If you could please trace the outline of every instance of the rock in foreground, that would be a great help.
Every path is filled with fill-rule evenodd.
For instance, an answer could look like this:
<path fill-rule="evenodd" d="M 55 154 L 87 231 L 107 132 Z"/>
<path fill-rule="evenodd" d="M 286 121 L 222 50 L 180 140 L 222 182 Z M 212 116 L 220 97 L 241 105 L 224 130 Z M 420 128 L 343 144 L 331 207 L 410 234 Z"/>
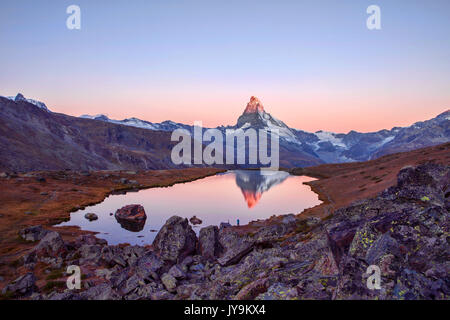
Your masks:
<path fill-rule="evenodd" d="M 24 240 L 29 241 L 37 241 L 42 239 L 49 232 L 43 228 L 43 227 L 39 225 L 40 226 L 34 226 L 27 228 L 24 229 L 19 232 L 19 234 Z"/>
<path fill-rule="evenodd" d="M 32 271 L 37 260 L 49 270 L 61 269 L 63 265 L 80 265 L 84 277 L 81 292 L 68 292 L 65 287 L 48 292 L 42 287 L 37 289 L 34 273 L 28 273 L 7 285 L 3 291 L 13 298 L 54 299 L 221 299 L 255 299 L 259 300 L 278 299 L 378 299 L 400 300 L 407 299 L 434 299 L 449 300 L 450 294 L 449 210 L 450 206 L 449 195 L 450 167 L 433 164 L 425 164 L 415 168 L 406 168 L 400 171 L 397 185 L 387 189 L 375 198 L 359 201 L 339 210 L 323 221 L 308 219 L 301 221 L 291 217 L 246 233 L 245 229 L 230 227 L 219 229 L 213 226 L 201 229 L 198 241 L 187 219 L 176 216 L 171 217 L 157 235 L 152 248 L 137 246 L 109 246 L 89 235 L 67 243 L 55 232 L 49 231 L 25 260 L 26 268 Z M 367 284 L 369 266 L 377 266 L 381 272 L 380 289 L 370 289 Z"/>
<path fill-rule="evenodd" d="M 189 224 L 187 219 L 177 216 L 173 216 L 167 220 L 167 221 L 158 233 L 153 243 L 153 246 L 163 260 L 173 263 L 180 262 L 186 257 L 193 254 L 196 250 L 197 238 L 195 233 Z"/>
<path fill-rule="evenodd" d="M 33 273 L 28 273 L 18 278 L 8 285 L 2 290 L 2 295 L 9 295 L 12 297 L 22 297 L 31 295 L 36 288 L 35 284 L 36 278 Z"/>
<path fill-rule="evenodd" d="M 215 261 L 222 251 L 222 247 L 219 242 L 219 230 L 217 226 L 207 226 L 209 227 L 202 228 L 199 233 L 198 251 L 201 256 L 207 260 L 211 260 Z"/>

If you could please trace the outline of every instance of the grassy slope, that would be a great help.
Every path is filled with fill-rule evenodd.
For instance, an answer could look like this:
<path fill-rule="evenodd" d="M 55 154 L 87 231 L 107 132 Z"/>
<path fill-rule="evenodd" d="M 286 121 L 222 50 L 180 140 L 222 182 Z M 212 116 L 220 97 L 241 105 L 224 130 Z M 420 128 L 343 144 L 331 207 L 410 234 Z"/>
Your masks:
<path fill-rule="evenodd" d="M 395 185 L 397 174 L 401 168 L 409 165 L 414 166 L 425 162 L 432 161 L 448 165 L 450 164 L 450 143 L 440 145 L 416 150 L 408 152 L 392 154 L 371 161 L 339 164 L 327 164 L 313 167 L 303 168 L 297 168 L 289 170 L 292 174 L 299 175 L 305 175 L 319 178 L 317 180 L 307 183 L 319 196 L 323 203 L 302 213 L 302 216 L 309 216 L 314 215 L 323 218 L 334 212 L 335 210 L 346 206 L 355 201 L 373 197 L 388 187 Z"/>

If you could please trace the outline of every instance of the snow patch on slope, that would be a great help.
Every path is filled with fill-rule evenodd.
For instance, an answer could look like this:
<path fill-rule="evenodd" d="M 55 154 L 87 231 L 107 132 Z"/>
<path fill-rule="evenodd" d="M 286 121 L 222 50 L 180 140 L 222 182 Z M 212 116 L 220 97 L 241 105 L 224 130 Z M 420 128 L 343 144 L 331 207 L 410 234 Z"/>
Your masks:
<path fill-rule="evenodd" d="M 346 144 L 344 143 L 343 142 L 341 138 L 337 138 L 334 133 L 325 131 L 319 131 L 315 133 L 314 134 L 318 137 L 319 141 L 315 144 L 319 144 L 321 142 L 329 142 L 335 146 L 338 146 L 343 148 L 347 148 Z"/>
<path fill-rule="evenodd" d="M 32 99 L 28 99 L 24 97 L 21 93 L 19 93 L 14 97 L 15 96 L 11 96 L 5 97 L 8 99 L 16 102 L 21 101 L 25 101 L 36 106 L 41 109 L 45 111 L 49 112 L 49 110 L 46 105 L 42 102 Z"/>

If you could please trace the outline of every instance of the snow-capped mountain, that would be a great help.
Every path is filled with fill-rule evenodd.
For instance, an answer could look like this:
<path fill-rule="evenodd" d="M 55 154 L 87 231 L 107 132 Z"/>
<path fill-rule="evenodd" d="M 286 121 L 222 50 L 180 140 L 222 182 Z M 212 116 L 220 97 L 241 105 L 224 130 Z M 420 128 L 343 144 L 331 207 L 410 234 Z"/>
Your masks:
<path fill-rule="evenodd" d="M 376 132 L 364 133 L 352 131 L 345 134 L 322 131 L 312 133 L 288 127 L 283 121 L 277 119 L 267 112 L 259 99 L 252 96 L 245 109 L 235 125 L 216 127 L 226 135 L 227 130 L 246 129 L 250 128 L 266 130 L 273 133 L 273 129 L 278 129 L 280 140 L 280 166 L 287 167 L 316 165 L 322 163 L 335 163 L 359 161 L 374 159 L 384 155 L 398 152 L 407 151 L 448 142 L 450 141 L 450 111 L 448 110 L 436 117 L 426 121 L 417 122 L 408 127 L 395 127 L 389 130 L 381 130 Z M 193 126 L 168 120 L 160 123 L 154 123 L 136 118 L 130 118 L 122 120 L 115 120 L 101 114 L 96 116 L 84 115 L 80 118 L 139 128 L 152 131 L 169 133 L 176 129 L 185 129 L 192 132 Z M 20 93 L 15 97 L 8 97 L 9 100 L 17 103 L 26 102 L 50 113 L 44 103 L 31 99 L 27 99 Z"/>
<path fill-rule="evenodd" d="M 297 142 L 295 131 L 290 128 L 282 121 L 275 118 L 270 114 L 265 111 L 263 106 L 259 99 L 253 96 L 252 96 L 244 111 L 244 113 L 238 118 L 237 123 L 232 129 L 246 129 L 250 127 L 255 129 L 272 130 L 278 130 L 280 138 L 282 138 L 290 142 L 295 143 Z"/>
<path fill-rule="evenodd" d="M 450 141 L 450 125 L 449 116 L 450 112 L 446 111 L 435 118 L 425 121 L 416 123 L 408 127 L 401 128 L 397 127 L 387 130 L 381 130 L 376 132 L 362 133 L 351 131 L 346 134 L 338 134 L 329 132 L 319 131 L 314 134 L 316 138 L 312 136 L 304 140 L 313 150 L 313 152 L 326 162 L 338 162 L 363 161 L 377 158 L 383 155 L 403 151 L 407 151 L 423 147 L 445 143 Z"/>
<path fill-rule="evenodd" d="M 104 121 L 128 126 L 147 129 L 151 130 L 162 131 L 172 131 L 176 129 L 186 129 L 190 130 L 193 126 L 186 125 L 168 120 L 164 121 L 160 123 L 154 123 L 136 118 L 133 117 L 122 120 L 117 120 L 109 119 L 106 115 L 100 114 L 93 116 L 89 115 L 85 115 L 79 116 L 82 118 L 96 120 Z"/>
<path fill-rule="evenodd" d="M 19 101 L 25 101 L 34 105 L 48 112 L 49 112 L 49 110 L 46 105 L 42 102 L 36 100 L 30 99 L 25 98 L 21 93 L 19 93 L 14 97 L 12 96 L 6 97 L 7 99 L 18 102 Z"/>
<path fill-rule="evenodd" d="M 346 134 L 323 131 L 312 133 L 288 127 L 283 121 L 277 119 L 265 111 L 264 107 L 259 99 L 252 96 L 243 113 L 238 119 L 236 125 L 216 127 L 221 131 L 252 128 L 257 129 L 270 130 L 277 129 L 280 137 L 280 147 L 292 157 L 294 153 L 303 157 L 307 156 L 317 160 L 322 163 L 335 163 L 370 160 L 386 154 L 402 151 L 407 151 L 450 141 L 450 111 L 445 112 L 433 119 L 416 123 L 404 128 L 396 127 L 389 130 L 381 130 L 376 132 L 364 133 L 352 131 Z M 159 123 L 153 123 L 135 118 L 120 120 L 112 120 L 102 114 L 97 116 L 82 116 L 82 117 L 153 130 L 172 131 L 178 128 L 182 128 L 192 131 L 192 126 L 170 121 Z"/>

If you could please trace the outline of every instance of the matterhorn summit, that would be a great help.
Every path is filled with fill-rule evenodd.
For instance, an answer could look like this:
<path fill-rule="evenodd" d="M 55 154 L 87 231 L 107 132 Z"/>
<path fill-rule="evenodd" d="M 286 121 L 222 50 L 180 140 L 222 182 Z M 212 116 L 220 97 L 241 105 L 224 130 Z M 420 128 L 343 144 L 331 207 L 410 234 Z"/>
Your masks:
<path fill-rule="evenodd" d="M 262 104 L 259 100 L 259 99 L 254 96 L 253 95 L 250 99 L 250 101 L 247 105 L 246 110 L 245 108 L 244 114 L 249 113 L 251 113 L 264 112 L 264 108 Z"/>
<path fill-rule="evenodd" d="M 252 96 L 243 113 L 238 119 L 235 127 L 242 129 L 250 128 L 268 130 L 272 130 L 277 129 L 280 137 L 289 138 L 293 141 L 297 140 L 295 134 L 284 122 L 273 117 L 268 113 L 264 109 L 263 105 L 260 100 L 256 96 Z"/>

